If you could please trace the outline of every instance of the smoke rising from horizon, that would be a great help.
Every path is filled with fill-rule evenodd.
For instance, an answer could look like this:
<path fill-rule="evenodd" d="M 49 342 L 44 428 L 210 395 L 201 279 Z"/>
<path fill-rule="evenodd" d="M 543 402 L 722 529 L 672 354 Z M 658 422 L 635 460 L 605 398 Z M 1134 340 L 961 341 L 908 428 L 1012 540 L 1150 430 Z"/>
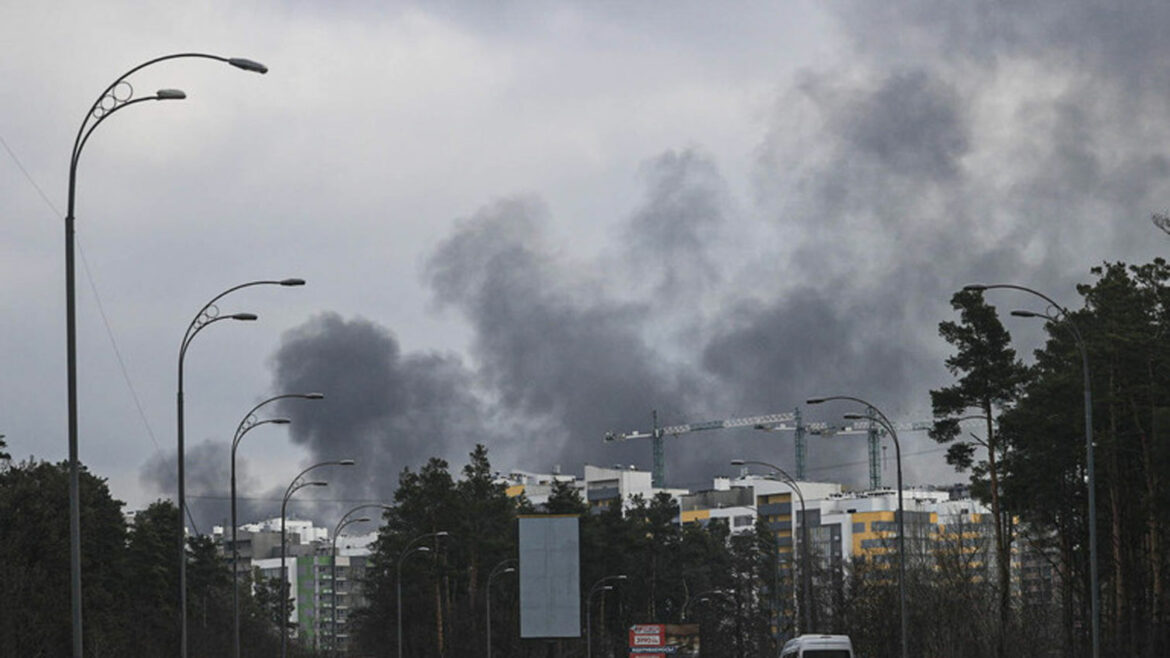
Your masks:
<path fill-rule="evenodd" d="M 749 198 L 737 196 L 714 160 L 697 147 L 648 154 L 642 171 L 645 193 L 596 258 L 548 238 L 555 219 L 538 196 L 504 196 L 461 220 L 425 259 L 424 278 L 439 310 L 459 317 L 472 330 L 469 354 L 414 352 L 400 345 L 389 327 L 325 312 L 287 334 L 273 358 L 273 391 L 321 390 L 329 396 L 322 406 L 285 405 L 294 441 L 316 460 L 352 456 L 360 460 L 360 477 L 346 478 L 345 495 L 385 498 L 393 492 L 401 468 L 416 468 L 434 455 L 459 465 L 475 443 L 485 443 L 497 469 L 580 471 L 582 464 L 650 466 L 650 442 L 602 443 L 606 431 L 649 430 L 652 409 L 663 425 L 791 410 L 812 395 L 849 394 L 869 399 L 897 420 L 926 420 L 930 390 L 951 381 L 942 364 L 950 349 L 937 336 L 938 322 L 953 319 L 949 297 L 966 283 L 1024 282 L 1076 307 L 1075 285 L 1101 260 L 1148 259 L 1166 245 L 1148 220 L 1150 210 L 1164 207 L 1170 161 L 1159 151 L 1170 135 L 1162 120 L 1170 106 L 1170 77 L 1157 54 L 1170 49 L 1157 30 L 1170 18 L 1170 7 L 1111 13 L 1108 21 L 1084 5 L 1070 11 L 998 6 L 996 13 L 909 1 L 893 6 L 846 2 L 838 18 L 855 56 L 843 68 L 807 70 L 781 87 L 755 150 Z M 668 485 L 704 486 L 734 457 L 759 458 L 792 467 L 792 438 L 761 433 L 712 431 L 667 440 Z M 810 475 L 864 485 L 864 440 L 810 438 Z M 907 483 L 964 481 L 936 453 L 906 462 Z M 1039 346 L 1040 328 L 1004 318 L 1022 356 Z M 836 422 L 847 408 L 803 408 L 806 419 Z M 902 437 L 907 455 L 936 447 L 923 433 Z M 992 296 L 1002 312 L 1031 305 L 1031 299 Z"/>

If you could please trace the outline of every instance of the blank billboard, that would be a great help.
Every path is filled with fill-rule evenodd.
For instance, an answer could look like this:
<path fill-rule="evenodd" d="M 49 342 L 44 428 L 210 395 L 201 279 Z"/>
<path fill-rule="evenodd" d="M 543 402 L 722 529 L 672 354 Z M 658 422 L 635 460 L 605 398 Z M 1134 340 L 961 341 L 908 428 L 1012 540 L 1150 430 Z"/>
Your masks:
<path fill-rule="evenodd" d="M 524 516 L 519 519 L 519 554 L 521 638 L 554 638 L 581 637 L 579 568 L 579 525 L 577 516 Z"/>

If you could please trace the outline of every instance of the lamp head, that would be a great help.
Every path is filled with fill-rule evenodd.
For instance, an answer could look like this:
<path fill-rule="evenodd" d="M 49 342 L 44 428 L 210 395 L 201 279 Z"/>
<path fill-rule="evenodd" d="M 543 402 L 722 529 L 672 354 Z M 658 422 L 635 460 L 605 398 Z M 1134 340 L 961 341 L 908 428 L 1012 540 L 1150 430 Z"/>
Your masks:
<path fill-rule="evenodd" d="M 304 279 L 296 278 L 290 278 L 279 281 L 279 285 L 289 287 L 298 286 L 302 286 L 306 283 Z"/>
<path fill-rule="evenodd" d="M 733 459 L 730 461 L 730 465 L 737 466 L 744 466 L 746 462 L 742 459 Z"/>
<path fill-rule="evenodd" d="M 823 397 L 813 397 L 815 398 L 810 398 L 806 400 L 806 404 L 813 405 L 821 404 L 827 400 Z"/>
<path fill-rule="evenodd" d="M 314 392 L 315 393 L 309 393 L 301 395 L 305 399 L 313 400 L 317 400 L 324 399 L 325 396 L 323 394 Z"/>
<path fill-rule="evenodd" d="M 862 414 L 854 412 L 851 412 L 843 414 L 843 418 L 847 420 L 856 420 L 869 419 Z"/>
<path fill-rule="evenodd" d="M 268 67 L 258 62 L 249 59 L 233 57 L 228 59 L 228 63 L 233 66 L 244 70 L 264 74 L 268 73 Z"/>
<path fill-rule="evenodd" d="M 1014 310 L 1010 312 L 1011 316 L 1028 318 L 1032 318 L 1045 317 L 1038 313 L 1030 311 L 1022 310 Z"/>
<path fill-rule="evenodd" d="M 368 517 L 360 517 L 349 522 L 352 523 L 361 523 L 370 522 L 372 518 Z"/>
<path fill-rule="evenodd" d="M 305 487 L 306 486 L 328 486 L 328 483 L 324 481 L 313 481 L 306 483 Z"/>
<path fill-rule="evenodd" d="M 512 573 L 516 571 L 517 570 L 513 567 L 509 567 L 504 569 L 501 573 Z"/>
<path fill-rule="evenodd" d="M 159 89 L 156 93 L 156 100 L 181 100 L 186 98 L 185 92 L 179 89 Z"/>
<path fill-rule="evenodd" d="M 440 531 L 435 533 L 436 538 L 437 537 L 447 537 L 451 534 L 447 531 Z"/>
<path fill-rule="evenodd" d="M 271 419 L 267 419 L 267 422 L 274 424 L 282 425 L 286 425 L 291 423 L 290 419 L 284 418 L 273 418 Z"/>
<path fill-rule="evenodd" d="M 337 462 L 337 465 L 344 466 L 352 466 L 356 464 L 355 460 L 351 459 L 342 459 Z"/>
<path fill-rule="evenodd" d="M 417 546 L 414 550 L 418 552 L 431 552 L 431 551 L 430 547 L 423 545 L 421 546 Z"/>
<path fill-rule="evenodd" d="M 254 321 L 258 319 L 257 315 L 253 313 L 248 313 L 236 313 L 229 316 L 231 319 L 243 321 Z"/>
<path fill-rule="evenodd" d="M 962 290 L 970 292 L 981 292 L 986 290 L 989 286 L 982 284 L 972 284 L 968 285 L 965 285 Z"/>

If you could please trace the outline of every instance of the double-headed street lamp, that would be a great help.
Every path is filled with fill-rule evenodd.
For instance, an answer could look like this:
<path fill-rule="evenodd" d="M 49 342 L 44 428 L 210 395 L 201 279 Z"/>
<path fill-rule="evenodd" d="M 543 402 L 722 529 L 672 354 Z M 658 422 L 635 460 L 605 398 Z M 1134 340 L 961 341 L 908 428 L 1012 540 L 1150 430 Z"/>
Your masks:
<path fill-rule="evenodd" d="M 906 609 L 905 570 L 905 536 L 903 486 L 903 475 L 901 458 L 900 443 L 894 426 L 880 409 L 863 399 L 851 396 L 828 396 L 808 399 L 807 404 L 812 405 L 837 400 L 853 401 L 863 405 L 875 415 L 846 414 L 845 419 L 866 419 L 880 424 L 890 435 L 894 443 L 895 449 L 897 476 L 897 498 L 898 504 L 897 519 L 899 566 L 899 578 L 900 652 L 901 658 L 908 658 L 908 633 Z"/>
<path fill-rule="evenodd" d="M 623 574 L 617 575 L 605 576 L 594 583 L 588 592 L 586 598 L 586 624 L 587 646 L 587 658 L 591 658 L 592 654 L 592 647 L 591 638 L 592 634 L 591 613 L 591 603 L 594 593 L 608 591 L 614 589 L 614 585 L 607 585 L 606 583 L 612 581 L 623 581 L 627 580 L 627 575 Z"/>
<path fill-rule="evenodd" d="M 513 558 L 503 560 L 499 563 L 490 571 L 487 579 L 485 599 L 486 599 L 486 649 L 485 654 L 486 658 L 491 658 L 491 648 L 492 644 L 491 637 L 492 622 L 491 609 L 491 588 L 493 579 L 498 575 L 516 572 L 516 567 L 511 565 L 517 564 L 517 560 Z"/>
<path fill-rule="evenodd" d="M 218 294 L 201 307 L 189 324 L 183 336 L 178 354 L 177 413 L 177 464 L 178 486 L 178 516 L 180 563 L 180 576 L 181 656 L 186 658 L 188 641 L 186 608 L 187 610 L 186 564 L 187 560 L 185 525 L 184 520 L 187 511 L 185 499 L 185 430 L 184 407 L 184 363 L 187 350 L 197 334 L 209 325 L 224 320 L 255 321 L 257 316 L 251 313 L 238 313 L 222 316 L 216 302 L 232 292 L 249 287 L 261 285 L 277 285 L 287 287 L 303 286 L 306 282 L 298 277 L 280 280 L 258 280 L 236 285 Z"/>
<path fill-rule="evenodd" d="M 254 406 L 242 419 L 235 432 L 231 447 L 231 473 L 230 477 L 232 562 L 233 582 L 233 649 L 235 658 L 240 658 L 240 629 L 238 580 L 237 505 L 236 457 L 238 445 L 245 435 L 253 428 L 266 424 L 286 425 L 291 421 L 285 418 L 258 419 L 255 414 L 262 407 L 277 400 L 289 398 L 297 398 L 313 400 L 324 399 L 321 393 L 308 393 L 306 394 L 285 394 L 272 397 Z"/>
<path fill-rule="evenodd" d="M 1002 284 L 984 285 L 976 284 L 964 286 L 963 290 L 977 292 L 996 289 L 1011 289 L 1028 293 L 1045 301 L 1057 312 L 1053 315 L 1025 311 L 1011 311 L 1012 316 L 1043 318 L 1054 324 L 1060 323 L 1066 325 L 1073 335 L 1081 356 L 1084 406 L 1084 425 L 1088 503 L 1090 595 L 1092 658 L 1100 658 L 1100 619 L 1097 541 L 1096 484 L 1095 479 L 1091 384 L 1087 345 L 1078 327 L 1072 320 L 1070 311 L 1045 294 L 1028 287 L 1012 284 Z"/>
<path fill-rule="evenodd" d="M 803 619 L 797 634 L 803 632 L 808 633 L 812 632 L 811 613 L 812 602 L 811 593 L 811 572 L 809 564 L 810 548 L 808 533 L 808 526 L 809 520 L 802 491 L 793 478 L 783 469 L 773 464 L 767 462 L 752 460 L 734 459 L 730 463 L 734 466 L 756 465 L 771 469 L 776 474 L 780 476 L 782 481 L 798 495 L 801 511 L 801 536 L 800 543 L 801 577 L 804 605 L 801 611 Z M 777 604 L 777 616 L 780 608 Z"/>
<path fill-rule="evenodd" d="M 340 531 L 352 524 L 369 522 L 373 519 L 368 517 L 347 518 L 343 517 L 335 527 L 331 544 L 331 585 L 332 613 L 331 617 L 332 627 L 330 648 L 333 654 L 337 655 L 337 619 L 338 597 L 337 570 L 337 541 Z"/>
<path fill-rule="evenodd" d="M 285 570 L 286 556 L 286 514 L 287 502 L 296 491 L 309 486 L 327 486 L 328 482 L 320 481 L 301 481 L 302 476 L 315 469 L 327 466 L 351 466 L 355 464 L 354 459 L 344 459 L 321 462 L 304 469 L 294 477 L 288 486 L 282 500 L 281 511 L 281 533 L 280 546 L 281 550 L 280 579 L 281 617 L 281 658 L 286 657 L 288 628 L 288 578 Z"/>
<path fill-rule="evenodd" d="M 681 620 L 685 622 L 689 611 L 694 604 L 697 603 L 710 600 L 714 595 L 731 596 L 735 595 L 732 592 L 722 589 L 717 588 L 704 591 L 690 597 L 684 602 L 684 606 L 682 611 Z"/>
<path fill-rule="evenodd" d="M 81 590 L 80 521 L 76 329 L 75 276 L 75 216 L 76 178 L 79 162 L 84 146 L 97 126 L 114 113 L 131 105 L 150 100 L 180 100 L 186 98 L 186 93 L 176 89 L 161 89 L 151 96 L 133 98 L 133 89 L 127 79 L 132 74 L 151 65 L 172 59 L 187 58 L 201 58 L 219 61 L 247 71 L 266 73 L 267 67 L 252 60 L 241 58 L 230 58 L 200 53 L 179 53 L 156 58 L 138 65 L 121 75 L 102 91 L 86 113 L 76 135 L 71 154 L 68 179 L 67 212 L 65 219 L 65 263 L 67 358 L 68 447 L 70 471 L 70 543 L 72 650 L 74 658 L 81 658 L 83 654 L 83 632 Z M 182 656 L 186 657 L 185 626 Z"/>
<path fill-rule="evenodd" d="M 438 531 L 417 536 L 406 545 L 397 561 L 396 570 L 397 612 L 397 652 L 398 658 L 402 658 L 403 654 L 402 619 L 402 576 L 401 571 L 404 560 L 411 554 L 417 552 L 431 552 L 430 547 L 417 544 L 428 538 L 435 538 L 450 537 L 449 531 Z"/>
<path fill-rule="evenodd" d="M 377 507 L 387 511 L 393 508 L 389 505 L 373 503 L 359 505 L 350 509 L 342 516 L 334 530 L 331 553 L 331 577 L 333 597 L 332 614 L 332 636 L 331 649 L 335 655 L 337 651 L 337 635 L 338 631 L 337 606 L 338 587 L 337 582 L 337 553 L 336 544 L 338 536 L 341 530 L 352 523 L 367 522 L 372 519 L 365 517 L 350 520 L 351 515 L 361 510 Z"/>

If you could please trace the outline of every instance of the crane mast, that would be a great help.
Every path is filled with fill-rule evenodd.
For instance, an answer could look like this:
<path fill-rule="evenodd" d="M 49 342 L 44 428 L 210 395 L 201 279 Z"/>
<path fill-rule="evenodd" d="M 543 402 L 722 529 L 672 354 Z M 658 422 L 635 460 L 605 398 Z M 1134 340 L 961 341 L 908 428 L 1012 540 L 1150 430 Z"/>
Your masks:
<path fill-rule="evenodd" d="M 659 427 L 657 411 L 652 411 L 652 427 L 650 431 L 609 432 L 603 437 L 606 442 L 624 441 L 634 439 L 652 439 L 652 461 L 651 482 L 653 487 L 660 488 L 665 486 L 665 461 L 664 438 L 698 431 L 747 427 L 770 431 L 793 431 L 795 435 L 796 480 L 804 480 L 806 476 L 807 435 L 845 435 L 866 433 L 867 439 L 870 490 L 882 489 L 880 439 L 886 432 L 874 418 L 874 410 L 867 407 L 867 419 L 845 426 L 835 426 L 822 422 L 804 423 L 799 407 L 792 412 L 777 413 L 754 416 Z M 893 423 L 897 431 L 925 431 L 930 429 L 934 423 L 928 421 Z"/>
<path fill-rule="evenodd" d="M 792 421 L 795 417 L 793 413 L 781 413 L 669 426 L 659 428 L 657 421 L 657 412 L 653 411 L 653 426 L 651 432 L 633 431 L 621 433 L 610 432 L 605 435 L 604 440 L 609 442 L 648 438 L 652 440 L 652 455 L 653 459 L 651 477 L 652 486 L 659 488 L 663 487 L 665 478 L 664 449 L 663 441 L 666 436 L 678 436 L 682 434 L 698 431 L 745 427 L 769 426 Z"/>

